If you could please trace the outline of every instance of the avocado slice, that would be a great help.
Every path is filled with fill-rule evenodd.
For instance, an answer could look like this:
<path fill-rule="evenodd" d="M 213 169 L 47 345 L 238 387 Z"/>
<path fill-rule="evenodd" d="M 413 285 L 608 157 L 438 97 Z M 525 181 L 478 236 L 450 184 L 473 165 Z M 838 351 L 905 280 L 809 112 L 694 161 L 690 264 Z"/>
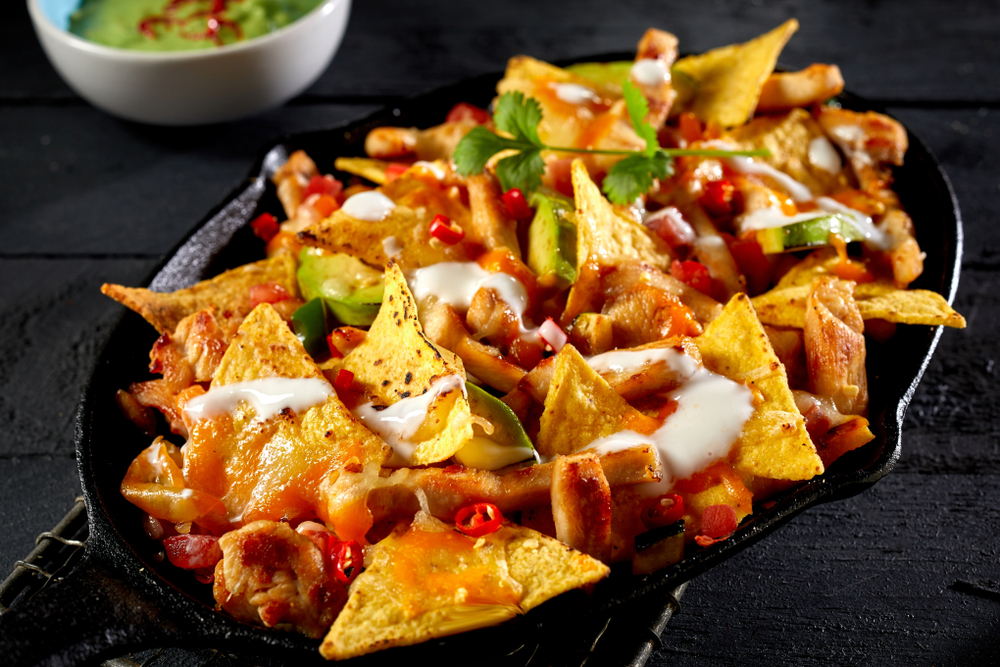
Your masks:
<path fill-rule="evenodd" d="M 328 253 L 315 248 L 305 248 L 300 253 L 297 277 L 302 294 L 308 300 L 323 298 L 330 312 L 340 324 L 355 326 L 369 326 L 374 320 L 381 305 L 383 290 L 382 273 L 369 267 L 353 257 L 342 253 Z"/>
<path fill-rule="evenodd" d="M 529 203 L 537 209 L 528 231 L 528 265 L 539 277 L 540 284 L 544 286 L 555 286 L 562 290 L 570 285 L 576 280 L 576 228 L 570 217 L 574 210 L 573 201 L 554 192 L 539 190 L 530 195 Z"/>
<path fill-rule="evenodd" d="M 863 240 L 864 236 L 847 217 L 839 214 L 824 214 L 812 219 L 800 221 L 788 225 L 756 230 L 756 238 L 765 254 L 774 254 L 801 249 L 829 245 L 829 237 L 831 233 L 837 234 L 849 242 Z"/>
<path fill-rule="evenodd" d="M 467 382 L 466 387 L 470 409 L 473 414 L 490 422 L 494 428 L 493 433 L 485 436 L 477 433 L 475 437 L 454 454 L 457 461 L 467 467 L 488 470 L 496 470 L 512 464 L 537 458 L 535 450 L 520 421 L 512 410 L 503 402 L 477 386 Z"/>

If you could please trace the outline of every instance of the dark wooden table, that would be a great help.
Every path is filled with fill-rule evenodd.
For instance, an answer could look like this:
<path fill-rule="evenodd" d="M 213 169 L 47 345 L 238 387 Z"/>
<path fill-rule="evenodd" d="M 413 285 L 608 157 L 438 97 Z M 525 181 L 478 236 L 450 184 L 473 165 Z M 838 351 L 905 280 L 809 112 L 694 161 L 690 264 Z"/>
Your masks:
<path fill-rule="evenodd" d="M 509 56 L 521 52 L 552 60 L 631 49 L 648 25 L 677 33 L 686 52 L 749 39 L 794 15 L 803 25 L 780 59 L 794 69 L 815 61 L 839 63 L 850 90 L 883 104 L 929 145 L 949 174 L 961 204 L 967 241 L 956 307 L 968 318 L 968 330 L 946 332 L 906 418 L 903 457 L 892 474 L 861 496 L 808 510 L 775 535 L 695 580 L 685 593 L 683 611 L 672 620 L 650 665 L 1000 664 L 1000 367 L 1000 226 L 1000 5 L 996 2 L 773 2 L 725 0 L 693 2 L 399 2 L 358 0 L 341 50 L 321 81 L 288 105 L 243 121 L 208 127 L 164 130 L 114 119 L 84 103 L 63 83 L 44 57 L 23 8 L 15 1 L 0 25 L 0 408 L 0 571 L 5 574 L 70 507 L 79 489 L 72 447 L 75 408 L 97 350 L 121 310 L 97 291 L 103 281 L 139 285 L 170 248 L 244 177 L 259 148 L 280 134 L 321 128 L 359 117 L 400 97 L 479 73 L 500 70 Z"/>

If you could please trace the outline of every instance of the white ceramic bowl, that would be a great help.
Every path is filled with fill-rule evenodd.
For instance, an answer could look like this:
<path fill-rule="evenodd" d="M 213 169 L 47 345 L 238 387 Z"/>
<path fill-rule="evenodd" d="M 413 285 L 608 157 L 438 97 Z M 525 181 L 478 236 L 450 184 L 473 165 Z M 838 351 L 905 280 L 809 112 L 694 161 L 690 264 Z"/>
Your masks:
<path fill-rule="evenodd" d="M 159 125 L 192 125 L 233 120 L 279 105 L 303 91 L 317 79 L 328 66 L 342 39 L 348 21 L 351 0 L 326 0 L 306 16 L 270 34 L 214 49 L 174 52 L 147 52 L 108 47 L 85 40 L 67 32 L 68 16 L 79 0 L 28 0 L 28 8 L 38 37 L 49 59 L 62 77 L 79 95 L 100 109 L 127 119 Z"/>

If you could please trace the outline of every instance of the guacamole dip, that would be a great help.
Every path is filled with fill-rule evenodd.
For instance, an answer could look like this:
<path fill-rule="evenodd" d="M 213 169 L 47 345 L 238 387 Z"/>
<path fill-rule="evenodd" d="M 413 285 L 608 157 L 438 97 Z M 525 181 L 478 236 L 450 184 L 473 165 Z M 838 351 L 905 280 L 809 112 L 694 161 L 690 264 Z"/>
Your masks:
<path fill-rule="evenodd" d="M 70 32 L 91 41 L 113 47 L 151 51 L 171 51 L 213 48 L 260 36 L 280 28 L 300 18 L 320 4 L 324 0 L 82 0 L 80 7 L 70 18 Z"/>

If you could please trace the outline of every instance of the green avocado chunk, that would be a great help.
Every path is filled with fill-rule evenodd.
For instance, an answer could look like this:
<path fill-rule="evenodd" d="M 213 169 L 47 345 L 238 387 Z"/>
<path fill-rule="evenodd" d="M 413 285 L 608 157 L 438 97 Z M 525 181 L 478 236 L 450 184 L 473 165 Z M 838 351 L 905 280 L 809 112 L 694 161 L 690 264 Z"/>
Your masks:
<path fill-rule="evenodd" d="M 369 326 L 374 321 L 381 304 L 383 292 L 382 273 L 343 253 L 328 254 L 313 248 L 304 248 L 300 254 L 300 262 L 297 277 L 302 294 L 308 300 L 323 298 L 328 309 L 340 324 L 355 326 Z"/>
<path fill-rule="evenodd" d="M 528 202 L 537 209 L 528 231 L 528 265 L 539 277 L 539 282 L 544 286 L 555 286 L 563 290 L 576 280 L 576 228 L 570 218 L 574 209 L 573 201 L 554 192 L 540 190 L 532 193 Z"/>
<path fill-rule="evenodd" d="M 757 230 L 756 238 L 765 254 L 774 254 L 801 249 L 829 245 L 829 237 L 831 233 L 837 234 L 849 242 L 863 240 L 864 236 L 847 217 L 839 214 L 825 214 L 815 218 L 793 223 L 788 225 Z"/>
<path fill-rule="evenodd" d="M 493 425 L 493 433 L 485 436 L 480 435 L 477 428 L 477 435 L 454 455 L 461 465 L 477 469 L 494 470 L 516 463 L 536 458 L 535 450 L 520 421 L 512 410 L 502 401 L 477 386 L 467 382 L 466 387 L 471 413 L 488 421 Z"/>

